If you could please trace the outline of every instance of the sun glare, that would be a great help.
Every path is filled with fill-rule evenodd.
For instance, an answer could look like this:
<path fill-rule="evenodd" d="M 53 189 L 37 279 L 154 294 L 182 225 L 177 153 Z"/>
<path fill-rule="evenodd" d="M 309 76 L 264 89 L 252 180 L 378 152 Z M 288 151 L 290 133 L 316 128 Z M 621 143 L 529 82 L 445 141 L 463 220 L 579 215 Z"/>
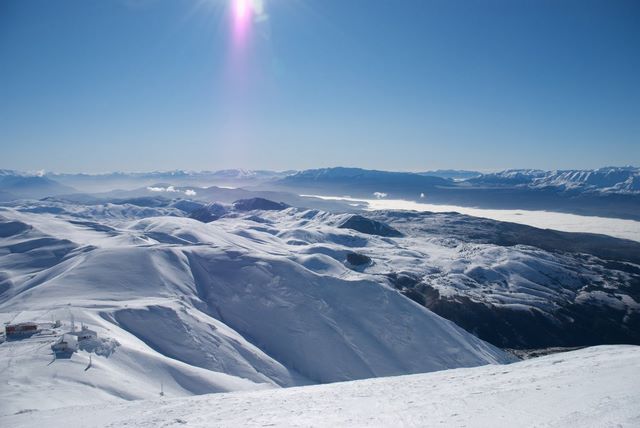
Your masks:
<path fill-rule="evenodd" d="M 250 18 L 251 8 L 251 4 L 250 0 L 233 0 L 233 6 L 235 19 L 239 21 L 244 21 Z"/>
<path fill-rule="evenodd" d="M 232 0 L 231 9 L 233 22 L 234 40 L 236 44 L 244 44 L 244 42 L 248 36 L 253 19 L 254 8 L 252 0 Z"/>

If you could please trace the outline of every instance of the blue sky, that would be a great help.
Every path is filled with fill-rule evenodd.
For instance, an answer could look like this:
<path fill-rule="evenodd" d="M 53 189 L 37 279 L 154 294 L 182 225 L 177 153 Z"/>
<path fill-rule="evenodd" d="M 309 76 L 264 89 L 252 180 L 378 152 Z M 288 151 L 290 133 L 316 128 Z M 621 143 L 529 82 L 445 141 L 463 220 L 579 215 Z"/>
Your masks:
<path fill-rule="evenodd" d="M 558 168 L 588 168 L 609 165 L 640 164 L 640 1 L 414 0 L 265 0 L 240 38 L 231 0 L 2 0 L 0 12 L 0 167 L 28 170 L 83 171 L 249 168 L 296 169 L 341 165 L 393 170 L 452 168 L 488 170 L 513 167 Z"/>

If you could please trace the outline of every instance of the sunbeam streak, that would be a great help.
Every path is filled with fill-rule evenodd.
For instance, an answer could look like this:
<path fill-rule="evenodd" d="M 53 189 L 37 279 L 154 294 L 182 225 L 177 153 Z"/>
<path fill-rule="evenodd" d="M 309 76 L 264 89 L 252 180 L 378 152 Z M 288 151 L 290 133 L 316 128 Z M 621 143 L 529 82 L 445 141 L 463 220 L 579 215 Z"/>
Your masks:
<path fill-rule="evenodd" d="M 244 44 L 250 31 L 253 18 L 253 2 L 250 0 L 232 0 L 233 34 L 235 45 Z"/>

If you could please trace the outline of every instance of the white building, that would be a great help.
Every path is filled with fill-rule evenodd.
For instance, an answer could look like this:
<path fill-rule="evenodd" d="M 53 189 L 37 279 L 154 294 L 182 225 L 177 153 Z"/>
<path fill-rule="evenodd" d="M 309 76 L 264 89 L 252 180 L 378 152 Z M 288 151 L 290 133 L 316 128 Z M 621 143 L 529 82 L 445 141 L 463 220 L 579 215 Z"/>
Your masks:
<path fill-rule="evenodd" d="M 94 331 L 90 329 L 84 325 L 82 325 L 82 327 L 80 331 L 76 331 L 69 333 L 77 337 L 78 341 L 81 341 L 89 339 L 96 339 L 97 337 L 97 332 Z"/>
<path fill-rule="evenodd" d="M 71 334 L 64 334 L 56 343 L 51 346 L 51 349 L 56 353 L 72 353 L 78 351 L 78 339 L 75 335 Z"/>

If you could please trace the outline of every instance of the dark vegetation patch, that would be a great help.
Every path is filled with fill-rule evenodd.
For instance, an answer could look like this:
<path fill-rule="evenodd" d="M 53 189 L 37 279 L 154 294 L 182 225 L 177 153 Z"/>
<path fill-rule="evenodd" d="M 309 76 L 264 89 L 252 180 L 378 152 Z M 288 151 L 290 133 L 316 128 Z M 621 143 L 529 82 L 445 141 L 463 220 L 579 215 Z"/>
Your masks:
<path fill-rule="evenodd" d="M 233 204 L 234 209 L 240 211 L 266 210 L 275 211 L 280 211 L 289 208 L 289 205 L 282 202 L 276 202 L 266 199 L 257 197 L 255 198 L 237 200 Z"/>
<path fill-rule="evenodd" d="M 451 297 L 444 297 L 434 288 L 422 281 L 417 275 L 393 272 L 387 275 L 389 282 L 405 296 L 451 321 L 480 338 L 501 348 L 524 349 L 535 349 L 555 347 L 577 347 L 610 344 L 633 344 L 640 345 L 640 312 L 632 310 L 628 311 L 594 302 L 566 302 L 549 313 L 533 307 L 516 309 L 473 300 L 466 296 L 458 295 Z M 609 294 L 605 289 L 591 285 L 588 289 L 605 291 Z M 636 281 L 635 286 L 640 287 Z"/>
<path fill-rule="evenodd" d="M 371 258 L 365 255 L 357 253 L 348 253 L 346 257 L 348 263 L 355 266 L 361 266 L 371 264 L 372 261 Z"/>
<path fill-rule="evenodd" d="M 388 225 L 382 222 L 374 220 L 358 215 L 351 215 L 348 219 L 338 226 L 338 228 L 355 230 L 361 233 L 385 237 L 399 237 L 404 236 L 399 231 Z"/>
<path fill-rule="evenodd" d="M 640 242 L 598 234 L 565 232 L 547 229 L 541 229 L 526 225 L 492 220 L 464 215 L 456 213 L 425 213 L 384 211 L 369 214 L 375 219 L 384 220 L 392 226 L 401 231 L 410 229 L 412 234 L 421 233 L 437 236 L 459 239 L 464 242 L 484 243 L 505 246 L 525 245 L 535 247 L 552 252 L 584 253 L 617 263 L 623 262 L 632 263 L 640 265 Z"/>

